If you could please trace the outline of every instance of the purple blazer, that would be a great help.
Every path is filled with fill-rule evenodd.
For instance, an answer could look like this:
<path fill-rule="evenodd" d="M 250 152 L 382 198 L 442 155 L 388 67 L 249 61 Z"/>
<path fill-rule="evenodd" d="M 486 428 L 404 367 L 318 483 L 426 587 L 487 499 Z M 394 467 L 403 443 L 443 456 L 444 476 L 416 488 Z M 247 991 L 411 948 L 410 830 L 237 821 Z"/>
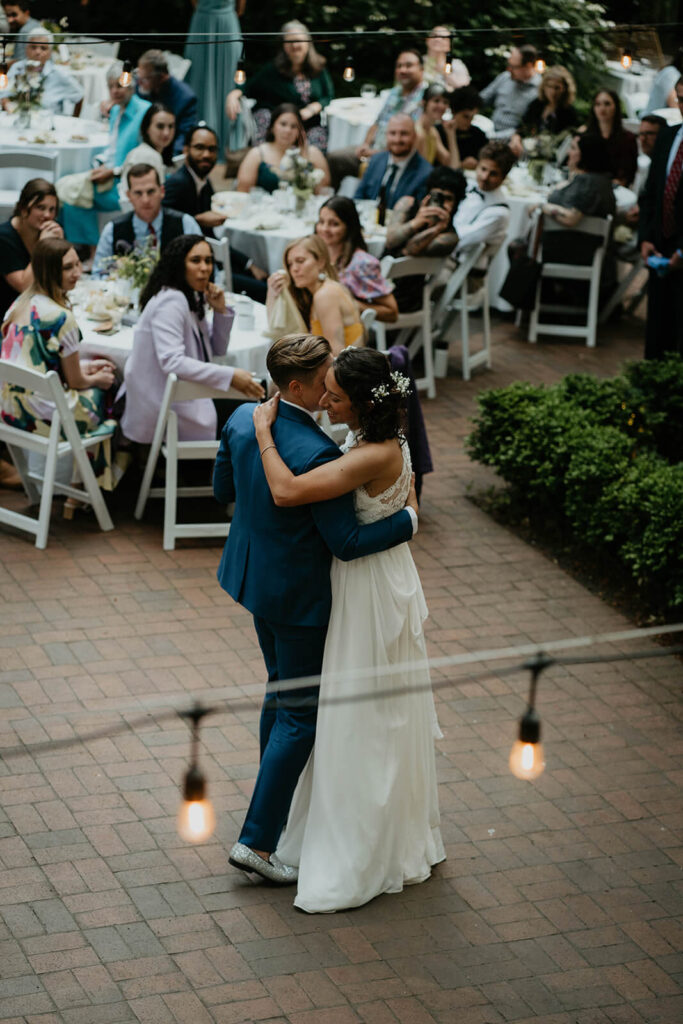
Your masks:
<path fill-rule="evenodd" d="M 190 380 L 226 391 L 231 385 L 234 368 L 211 363 L 211 356 L 226 354 L 235 311 L 230 307 L 225 314 L 214 313 L 211 334 L 205 320 L 192 313 L 185 295 L 177 289 L 164 288 L 148 302 L 135 328 L 132 352 L 126 363 L 124 374 L 125 406 L 121 427 L 125 437 L 140 443 L 151 443 L 168 376 L 171 372 L 183 380 Z M 178 417 L 179 439 L 186 441 L 215 439 L 217 430 L 217 418 L 213 402 L 209 397 L 173 404 Z"/>

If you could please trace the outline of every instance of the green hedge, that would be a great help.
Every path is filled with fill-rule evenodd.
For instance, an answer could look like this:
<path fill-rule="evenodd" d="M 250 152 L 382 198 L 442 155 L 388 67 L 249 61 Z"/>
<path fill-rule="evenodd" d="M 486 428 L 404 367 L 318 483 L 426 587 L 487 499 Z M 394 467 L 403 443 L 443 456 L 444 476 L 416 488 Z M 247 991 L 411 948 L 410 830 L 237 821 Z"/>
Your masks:
<path fill-rule="evenodd" d="M 509 495 L 519 509 L 533 521 L 560 524 L 580 544 L 616 555 L 632 576 L 643 597 L 659 612 L 672 612 L 683 604 L 683 359 L 673 355 L 663 361 L 628 364 L 622 377 L 601 380 L 587 375 L 571 375 L 549 389 L 520 383 L 478 395 L 479 412 L 466 445 L 472 458 L 494 467 L 510 486 Z"/>

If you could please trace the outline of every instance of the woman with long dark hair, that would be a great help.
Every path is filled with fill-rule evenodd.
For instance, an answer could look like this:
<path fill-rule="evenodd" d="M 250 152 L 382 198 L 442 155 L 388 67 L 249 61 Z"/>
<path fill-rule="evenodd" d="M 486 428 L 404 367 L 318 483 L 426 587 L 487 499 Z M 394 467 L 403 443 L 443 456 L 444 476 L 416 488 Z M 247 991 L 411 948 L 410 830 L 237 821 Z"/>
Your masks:
<path fill-rule="evenodd" d="M 282 179 L 281 166 L 288 149 L 298 148 L 301 156 L 323 172 L 323 176 L 315 189 L 315 193 L 329 185 L 330 179 L 327 162 L 322 152 L 315 145 L 309 145 L 302 120 L 298 108 L 292 103 L 284 103 L 277 106 L 272 112 L 269 125 L 264 142 L 250 150 L 240 165 L 237 178 L 237 191 L 247 192 L 254 186 L 260 187 L 271 193 L 277 189 Z"/>
<path fill-rule="evenodd" d="M 299 111 L 309 142 L 324 151 L 327 145 L 327 131 L 321 123 L 320 113 L 334 97 L 332 81 L 326 67 L 326 59 L 317 52 L 307 26 L 295 20 L 282 25 L 282 47 L 274 59 L 263 66 L 243 86 L 231 90 L 226 99 L 226 110 L 229 118 L 234 121 L 239 116 L 242 94 L 257 101 L 253 112 L 257 128 L 256 140 L 259 144 L 265 137 L 272 110 L 281 103 L 293 103 Z"/>
<path fill-rule="evenodd" d="M 146 444 L 151 443 L 168 375 L 173 371 L 180 379 L 196 381 L 220 390 L 238 389 L 250 398 L 262 398 L 263 388 L 247 371 L 211 362 L 214 356 L 223 356 L 227 349 L 235 310 L 227 306 L 224 291 L 212 282 L 213 258 L 209 243 L 200 235 L 181 235 L 166 247 L 141 294 L 141 315 L 135 328 L 133 349 L 125 368 L 126 405 L 121 424 L 123 432 L 130 440 Z M 180 403 L 177 408 L 180 440 L 205 440 L 215 438 L 217 429 L 216 409 L 210 398 Z M 210 330 L 205 316 L 207 304 L 213 311 L 213 323 Z"/>
<path fill-rule="evenodd" d="M 638 147 L 635 135 L 623 127 L 620 99 L 617 93 L 608 89 L 600 89 L 593 98 L 590 115 L 586 127 L 587 134 L 596 134 L 604 140 L 609 158 L 612 178 L 616 183 L 628 186 L 633 182 L 637 169 Z"/>
<path fill-rule="evenodd" d="M 326 243 L 331 263 L 337 271 L 340 282 L 348 288 L 361 310 L 374 309 L 378 320 L 393 323 L 398 317 L 398 308 L 392 292 L 392 285 L 382 276 L 379 260 L 367 251 L 356 206 L 350 198 L 336 195 L 330 198 L 321 206 L 315 230 L 317 235 Z"/>
<path fill-rule="evenodd" d="M 176 118 L 172 111 L 160 102 L 154 102 L 148 108 L 140 125 L 140 142 L 127 156 L 121 168 L 120 199 L 122 206 L 129 206 L 126 194 L 128 187 L 128 170 L 137 164 L 144 163 L 153 167 L 157 172 L 161 182 L 175 170 L 172 162 L 173 154 L 173 143 L 176 132 Z"/>
<path fill-rule="evenodd" d="M 433 738 L 437 733 L 423 630 L 427 609 L 408 543 L 403 543 L 386 551 L 346 562 L 331 560 L 332 605 L 321 674 L 315 748 L 298 784 L 277 852 L 281 862 L 299 867 L 296 906 L 308 912 L 329 912 L 361 905 L 383 892 L 400 892 L 405 885 L 428 879 L 432 866 L 445 858 L 440 832 Z M 362 525 L 384 519 L 404 507 L 410 497 L 411 463 L 401 424 L 408 379 L 391 371 L 386 355 L 372 350 L 349 348 L 338 354 L 327 374 L 321 403 L 332 423 L 346 423 L 350 429 L 342 457 L 295 477 L 280 457 L 277 448 L 277 397 L 254 411 L 254 424 L 267 480 L 276 505 L 292 506 L 318 502 L 353 491 L 357 517 Z M 324 704 L 329 697 L 350 699 L 332 706 Z M 365 695 L 362 704 L 352 699 L 360 691 Z"/>
<path fill-rule="evenodd" d="M 0 320 L 20 293 L 24 292 L 34 281 L 31 259 L 34 248 L 40 239 L 51 238 L 63 238 L 63 230 L 56 220 L 59 204 L 55 186 L 43 178 L 33 178 L 23 186 L 11 218 L 0 224 Z"/>

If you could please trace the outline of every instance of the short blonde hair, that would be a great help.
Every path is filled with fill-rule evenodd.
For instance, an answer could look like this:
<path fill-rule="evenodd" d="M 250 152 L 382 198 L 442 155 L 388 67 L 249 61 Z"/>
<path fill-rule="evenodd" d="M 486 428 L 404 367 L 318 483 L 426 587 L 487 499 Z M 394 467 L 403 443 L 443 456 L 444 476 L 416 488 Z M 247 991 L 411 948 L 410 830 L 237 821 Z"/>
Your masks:
<path fill-rule="evenodd" d="M 289 334 L 275 341 L 268 352 L 266 361 L 268 372 L 279 389 L 288 388 L 293 379 L 308 381 L 331 356 L 331 348 L 329 343 L 324 337 L 308 334 Z"/>
<path fill-rule="evenodd" d="M 539 99 L 545 102 L 547 98 L 545 97 L 544 87 L 547 81 L 551 79 L 560 80 L 563 84 L 564 90 L 558 106 L 565 107 L 572 105 L 576 97 L 576 83 L 571 73 L 566 67 L 559 65 L 547 67 L 543 74 L 539 87 L 538 95 Z"/>

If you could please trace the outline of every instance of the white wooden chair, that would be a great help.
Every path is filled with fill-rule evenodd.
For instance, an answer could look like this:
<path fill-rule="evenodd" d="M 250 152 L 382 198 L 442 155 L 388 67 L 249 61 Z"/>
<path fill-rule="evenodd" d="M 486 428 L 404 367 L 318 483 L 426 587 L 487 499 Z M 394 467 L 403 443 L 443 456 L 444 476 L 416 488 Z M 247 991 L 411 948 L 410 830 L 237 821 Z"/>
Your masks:
<path fill-rule="evenodd" d="M 226 292 L 233 292 L 233 285 L 230 260 L 230 248 L 228 235 L 226 234 L 219 240 L 206 235 L 205 239 L 209 244 L 213 254 L 216 267 L 216 282 L 221 284 Z M 218 268 L 218 264 L 222 265 L 221 269 Z"/>
<path fill-rule="evenodd" d="M 184 80 L 192 64 L 191 60 L 168 50 L 162 51 L 167 64 L 170 75 L 179 80 Z"/>
<path fill-rule="evenodd" d="M 57 177 L 58 156 L 54 151 L 48 150 L 43 153 L 34 153 L 18 148 L 16 149 L 3 149 L 0 153 L 0 210 L 9 218 L 12 214 L 22 188 L 31 178 L 42 177 L 51 182 L 55 181 Z"/>
<path fill-rule="evenodd" d="M 52 371 L 47 374 L 23 368 L 5 360 L 0 360 L 0 385 L 11 385 L 22 388 L 50 401 L 55 408 L 49 433 L 47 437 L 12 426 L 0 419 L 0 438 L 7 446 L 31 504 L 39 504 L 38 518 L 0 507 L 0 522 L 35 535 L 35 547 L 43 549 L 47 546 L 52 500 L 55 493 L 68 496 L 91 505 L 102 531 L 112 530 L 114 526 L 87 455 L 87 450 L 106 438 L 106 434 L 93 437 L 82 437 L 79 433 L 71 411 L 68 406 L 58 373 Z M 58 460 L 65 455 L 72 455 L 83 486 L 79 487 L 58 481 L 56 477 Z M 29 469 L 26 452 L 34 452 L 46 458 L 42 475 Z M 40 491 L 36 483 L 42 484 Z"/>
<path fill-rule="evenodd" d="M 530 315 L 528 341 L 535 344 L 539 333 L 556 336 L 585 338 L 587 347 L 595 347 L 598 318 L 600 279 L 605 254 L 612 227 L 612 215 L 605 218 L 583 217 L 576 227 L 569 229 L 548 218 L 544 222 L 544 238 L 549 233 L 560 231 L 585 234 L 599 240 L 590 264 L 576 264 L 543 262 L 543 240 L 539 249 L 539 257 L 542 265 L 536 292 L 535 306 Z M 544 280 L 572 280 L 589 282 L 589 292 L 585 323 L 571 324 L 552 322 L 540 320 L 542 312 L 575 315 L 581 312 L 580 307 L 557 304 L 541 304 L 542 285 Z"/>
<path fill-rule="evenodd" d="M 436 304 L 433 315 L 433 340 L 446 340 L 450 344 L 458 339 L 451 328 L 457 321 L 458 312 L 460 325 L 459 336 L 462 354 L 462 379 L 469 382 L 472 369 L 484 364 L 489 370 L 492 364 L 491 351 L 491 331 L 489 281 L 488 272 L 491 262 L 498 250 L 483 242 L 465 251 L 445 287 Z M 482 348 L 473 354 L 471 348 L 470 313 L 482 310 Z M 476 278 L 481 285 L 474 293 L 469 289 L 469 277 L 485 255 L 487 260 L 483 275 Z"/>
<path fill-rule="evenodd" d="M 173 403 L 200 398 L 238 399 L 244 401 L 246 396 L 232 388 L 227 391 L 218 390 L 190 381 L 179 381 L 176 374 L 170 373 L 168 378 L 134 513 L 136 519 L 141 520 L 149 498 L 163 497 L 165 501 L 163 545 L 164 550 L 174 550 L 176 539 L 190 537 L 226 537 L 230 527 L 229 521 L 202 523 L 178 523 L 177 518 L 177 497 L 203 497 L 213 495 L 211 485 L 189 486 L 178 486 L 178 461 L 187 459 L 215 461 L 219 445 L 218 440 L 194 441 L 179 441 L 177 415 L 172 407 Z M 152 481 L 160 453 L 166 459 L 165 487 L 152 487 Z"/>
<path fill-rule="evenodd" d="M 436 398 L 436 390 L 433 364 L 432 313 L 432 293 L 438 274 L 444 264 L 444 259 L 429 257 L 396 257 L 386 256 L 381 260 L 381 272 L 387 280 L 398 280 L 404 277 L 415 275 L 425 277 L 422 292 L 422 305 L 417 311 L 406 313 L 399 313 L 398 319 L 392 323 L 376 321 L 371 325 L 377 341 L 377 346 L 380 351 L 387 351 L 386 332 L 391 331 L 406 331 L 405 338 L 412 360 L 422 347 L 424 359 L 424 376 L 416 381 L 417 389 L 426 389 L 429 398 Z"/>

